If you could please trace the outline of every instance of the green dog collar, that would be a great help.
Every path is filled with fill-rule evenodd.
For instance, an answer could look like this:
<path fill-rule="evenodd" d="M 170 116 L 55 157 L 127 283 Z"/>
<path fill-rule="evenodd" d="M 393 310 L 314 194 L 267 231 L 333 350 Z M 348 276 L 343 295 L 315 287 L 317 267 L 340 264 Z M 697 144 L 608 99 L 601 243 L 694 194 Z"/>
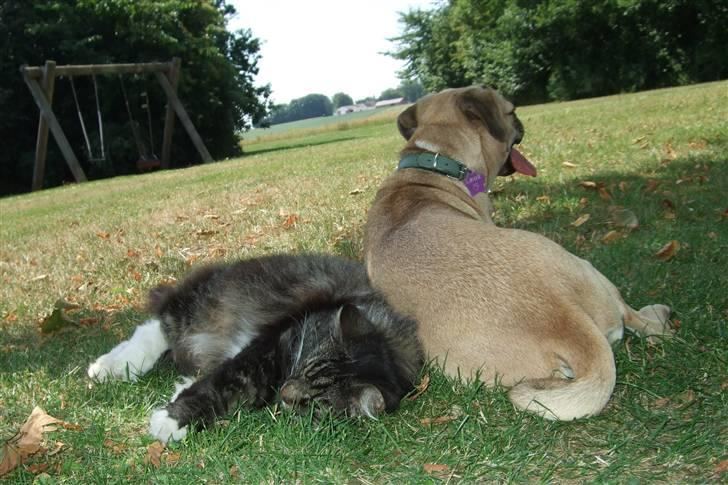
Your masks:
<path fill-rule="evenodd" d="M 434 154 L 427 152 L 422 153 L 407 155 L 399 162 L 398 169 L 413 168 L 417 168 L 440 173 L 459 180 L 463 180 L 469 170 L 466 166 L 459 162 L 439 154 Z"/>

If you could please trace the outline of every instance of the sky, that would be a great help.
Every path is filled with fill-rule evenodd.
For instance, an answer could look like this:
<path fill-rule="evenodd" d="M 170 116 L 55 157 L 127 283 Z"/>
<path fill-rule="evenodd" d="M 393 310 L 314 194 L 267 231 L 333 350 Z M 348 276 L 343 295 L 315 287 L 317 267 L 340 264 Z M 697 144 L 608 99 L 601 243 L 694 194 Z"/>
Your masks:
<path fill-rule="evenodd" d="M 260 85 L 270 83 L 273 91 L 272 97 L 275 103 L 287 103 L 294 99 L 315 93 L 331 97 L 338 92 L 344 92 L 356 100 L 371 96 L 379 96 L 385 89 L 397 87 L 400 82 L 395 73 L 404 67 L 403 62 L 381 54 L 394 48 L 396 44 L 387 40 L 402 33 L 398 13 L 418 7 L 428 10 L 437 2 L 430 0 L 227 0 L 239 13 L 227 23 L 229 31 L 248 27 L 261 42 L 259 69 L 255 84 Z"/>

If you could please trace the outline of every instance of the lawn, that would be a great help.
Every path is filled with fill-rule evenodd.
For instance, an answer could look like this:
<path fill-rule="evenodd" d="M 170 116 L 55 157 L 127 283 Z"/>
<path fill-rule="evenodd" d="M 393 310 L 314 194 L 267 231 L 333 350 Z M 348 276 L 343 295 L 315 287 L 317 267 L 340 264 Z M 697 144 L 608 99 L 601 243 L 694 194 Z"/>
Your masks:
<path fill-rule="evenodd" d="M 176 374 L 165 365 L 135 383 L 93 384 L 84 375 L 88 363 L 126 337 L 144 317 L 144 293 L 155 284 L 178 278 L 190 267 L 203 262 L 287 251 L 323 251 L 360 259 L 366 211 L 382 181 L 394 169 L 402 143 L 394 123 L 395 111 L 379 121 L 273 134 L 244 142 L 245 158 L 189 168 L 68 186 L 0 200 L 0 441 L 12 439 L 36 405 L 70 425 L 45 434 L 41 450 L 5 477 L 16 483 L 229 482 L 357 482 L 370 483 L 510 481 L 685 482 L 725 481 L 728 467 L 728 327 L 728 82 L 724 82 L 518 109 L 527 132 L 521 149 L 539 168 L 538 178 L 512 177 L 500 179 L 493 195 L 496 224 L 541 232 L 591 262 L 620 288 L 625 299 L 637 308 L 652 302 L 673 306 L 676 337 L 655 346 L 629 334 L 615 349 L 619 377 L 612 401 L 600 416 L 577 422 L 549 422 L 514 410 L 502 390 L 446 379 L 434 365 L 426 370 L 430 387 L 416 399 L 405 399 L 399 411 L 375 421 L 326 420 L 317 425 L 273 406 L 259 411 L 240 409 L 221 420 L 215 428 L 196 433 L 158 453 L 146 432 L 148 415 L 171 395 Z M 49 334 L 40 329 L 60 299 L 70 323 Z"/>

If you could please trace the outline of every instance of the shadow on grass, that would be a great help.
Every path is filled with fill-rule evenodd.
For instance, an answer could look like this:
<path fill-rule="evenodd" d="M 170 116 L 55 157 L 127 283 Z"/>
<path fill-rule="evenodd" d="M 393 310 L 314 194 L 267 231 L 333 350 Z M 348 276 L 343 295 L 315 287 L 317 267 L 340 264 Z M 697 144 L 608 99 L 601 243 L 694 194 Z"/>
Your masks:
<path fill-rule="evenodd" d="M 291 139 L 289 144 L 285 140 L 266 142 L 257 142 L 263 144 L 282 144 L 279 146 L 257 149 L 253 146 L 248 148 L 243 147 L 244 156 L 270 153 L 279 151 L 318 146 L 341 142 L 369 138 L 374 138 L 370 135 L 364 135 L 360 136 L 353 136 L 337 137 L 330 139 L 313 142 L 300 142 L 298 138 Z"/>
<path fill-rule="evenodd" d="M 711 151 L 702 151 L 664 163 L 655 173 L 605 171 L 590 175 L 587 179 L 570 179 L 562 183 L 543 183 L 518 177 L 505 181 L 502 189 L 493 195 L 498 212 L 496 218 L 497 224 L 541 233 L 578 255 L 589 260 L 619 288 L 627 302 L 636 307 L 656 302 L 669 304 L 683 319 L 696 308 L 715 308 L 715 315 L 703 315 L 691 329 L 699 339 L 725 339 L 726 328 L 718 322 L 728 306 L 728 293 L 722 281 L 728 264 L 726 201 L 728 179 L 723 172 L 726 160 Z M 130 308 L 106 315 L 80 312 L 75 318 L 91 317 L 104 319 L 100 323 L 72 328 L 49 336 L 41 336 L 36 327 L 25 326 L 4 334 L 2 343 L 9 351 L 0 352 L 0 368 L 11 373 L 44 369 L 52 377 L 75 371 L 84 379 L 86 367 L 91 361 L 131 335 L 134 326 L 144 321 L 148 316 Z M 358 228 L 334 249 L 342 255 L 361 260 L 362 227 Z M 640 225 L 632 231 L 616 226 L 612 220 L 614 206 L 628 209 L 636 215 Z M 672 260 L 662 262 L 654 253 L 671 240 L 679 241 L 681 248 Z M 585 213 L 591 215 L 587 221 L 577 226 L 572 223 Z M 596 188 L 584 188 L 580 183 L 586 181 L 593 182 Z M 619 234 L 612 239 L 607 236 L 611 230 Z"/>

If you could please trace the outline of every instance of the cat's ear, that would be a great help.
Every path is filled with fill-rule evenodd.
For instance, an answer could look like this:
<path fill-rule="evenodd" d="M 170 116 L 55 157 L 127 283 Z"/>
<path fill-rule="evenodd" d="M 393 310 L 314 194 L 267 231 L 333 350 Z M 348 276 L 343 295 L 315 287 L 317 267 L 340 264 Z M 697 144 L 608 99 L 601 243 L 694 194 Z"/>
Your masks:
<path fill-rule="evenodd" d="M 338 316 L 338 337 L 344 342 L 359 338 L 371 332 L 371 324 L 356 306 L 349 304 L 345 304 L 339 309 Z"/>

